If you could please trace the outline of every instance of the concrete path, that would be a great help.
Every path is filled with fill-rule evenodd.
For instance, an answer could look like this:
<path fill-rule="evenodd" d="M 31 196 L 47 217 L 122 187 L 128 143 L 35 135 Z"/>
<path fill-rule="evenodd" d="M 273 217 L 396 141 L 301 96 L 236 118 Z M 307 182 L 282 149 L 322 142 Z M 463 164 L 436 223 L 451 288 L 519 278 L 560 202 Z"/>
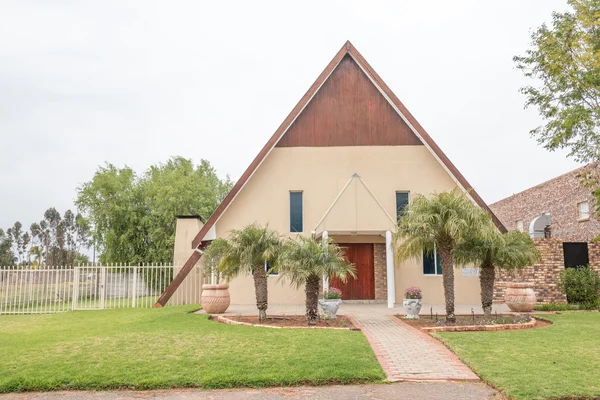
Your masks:
<path fill-rule="evenodd" d="M 70 391 L 41 393 L 29 393 L 0 395 L 0 400 L 138 400 L 142 399 L 171 400 L 206 399 L 217 400 L 256 400 L 295 399 L 302 400 L 307 399 L 324 400 L 328 399 L 337 400 L 359 399 L 370 400 L 378 399 L 419 400 L 446 400 L 450 399 L 473 400 L 499 399 L 497 392 L 483 384 L 448 382 L 444 383 L 437 382 L 433 383 L 397 383 L 385 385 L 362 385 L 284 388 L 273 388 L 257 390 L 252 389 L 246 390 L 174 390 L 137 392 L 131 391 L 97 392 Z"/>

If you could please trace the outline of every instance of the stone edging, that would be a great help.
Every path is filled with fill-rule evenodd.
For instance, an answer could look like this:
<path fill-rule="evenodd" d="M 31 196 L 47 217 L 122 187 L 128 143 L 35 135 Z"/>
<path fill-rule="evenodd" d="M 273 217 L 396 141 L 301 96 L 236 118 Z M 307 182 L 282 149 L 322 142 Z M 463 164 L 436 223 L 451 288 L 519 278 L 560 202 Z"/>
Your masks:
<path fill-rule="evenodd" d="M 361 330 L 355 320 L 350 316 L 346 316 L 355 327 L 343 328 L 345 327 L 331 327 L 309 326 L 276 326 L 260 324 L 253 324 L 245 322 L 237 321 L 230 318 L 236 318 L 236 315 L 210 315 L 208 319 L 215 319 L 219 322 L 226 324 L 238 325 L 256 327 L 266 328 L 281 329 L 319 329 L 342 330 L 359 331 Z"/>
<path fill-rule="evenodd" d="M 426 327 L 418 328 L 421 330 L 428 333 L 439 332 L 454 332 L 477 331 L 492 331 L 515 330 L 527 329 L 535 327 L 536 323 L 536 319 L 532 317 L 530 322 L 519 324 L 486 325 L 476 325 L 454 326 Z"/>

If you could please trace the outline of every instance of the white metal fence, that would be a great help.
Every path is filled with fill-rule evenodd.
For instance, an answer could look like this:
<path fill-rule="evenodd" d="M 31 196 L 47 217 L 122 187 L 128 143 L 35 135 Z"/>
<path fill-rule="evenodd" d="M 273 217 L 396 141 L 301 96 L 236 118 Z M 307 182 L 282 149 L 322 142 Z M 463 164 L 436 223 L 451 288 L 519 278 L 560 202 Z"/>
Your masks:
<path fill-rule="evenodd" d="M 63 312 L 73 310 L 94 310 L 118 308 L 140 307 L 151 308 L 182 267 L 174 266 L 114 266 L 85 266 L 61 268 L 57 267 L 37 269 L 31 269 L 24 267 L 0 267 L 0 314 L 22 314 Z M 200 304 L 201 285 L 206 282 L 199 267 L 195 267 L 186 278 L 166 305 Z"/>

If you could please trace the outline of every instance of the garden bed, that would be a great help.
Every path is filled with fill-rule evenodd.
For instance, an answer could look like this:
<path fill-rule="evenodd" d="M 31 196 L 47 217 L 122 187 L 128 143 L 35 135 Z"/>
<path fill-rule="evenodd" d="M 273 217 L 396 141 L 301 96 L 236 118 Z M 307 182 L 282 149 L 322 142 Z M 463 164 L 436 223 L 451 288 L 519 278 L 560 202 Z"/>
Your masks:
<path fill-rule="evenodd" d="M 444 316 L 436 318 L 426 317 L 422 317 L 418 319 L 406 319 L 401 316 L 396 316 L 409 325 L 427 332 L 467 331 L 487 331 L 510 330 L 526 329 L 542 327 L 549 325 L 551 323 L 544 320 L 531 318 L 528 314 L 501 314 L 492 316 L 476 315 L 456 315 L 456 323 L 447 323 Z"/>
<path fill-rule="evenodd" d="M 302 315 L 282 316 L 269 316 L 263 323 L 259 323 L 258 316 L 253 316 L 216 315 L 212 318 L 222 323 L 231 324 L 251 326 L 277 328 L 311 328 L 334 329 L 359 330 L 350 317 L 338 315 L 336 319 L 320 319 L 315 326 L 308 326 L 306 316 Z"/>

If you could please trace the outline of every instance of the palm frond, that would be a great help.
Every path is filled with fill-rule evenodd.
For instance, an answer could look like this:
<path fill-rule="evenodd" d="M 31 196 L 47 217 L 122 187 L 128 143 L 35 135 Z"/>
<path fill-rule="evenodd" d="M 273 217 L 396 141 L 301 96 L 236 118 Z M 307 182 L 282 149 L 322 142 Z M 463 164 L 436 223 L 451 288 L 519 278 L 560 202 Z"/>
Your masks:
<path fill-rule="evenodd" d="M 311 237 L 299 237 L 296 239 L 288 239 L 285 243 L 279 259 L 279 265 L 280 279 L 286 278 L 290 280 L 291 285 L 297 288 L 305 284 L 309 276 L 321 276 L 326 275 L 332 277 L 334 276 L 346 281 L 348 277 L 355 277 L 356 273 L 354 265 L 347 263 L 345 260 L 342 249 L 330 239 L 326 241 L 318 241 Z"/>

